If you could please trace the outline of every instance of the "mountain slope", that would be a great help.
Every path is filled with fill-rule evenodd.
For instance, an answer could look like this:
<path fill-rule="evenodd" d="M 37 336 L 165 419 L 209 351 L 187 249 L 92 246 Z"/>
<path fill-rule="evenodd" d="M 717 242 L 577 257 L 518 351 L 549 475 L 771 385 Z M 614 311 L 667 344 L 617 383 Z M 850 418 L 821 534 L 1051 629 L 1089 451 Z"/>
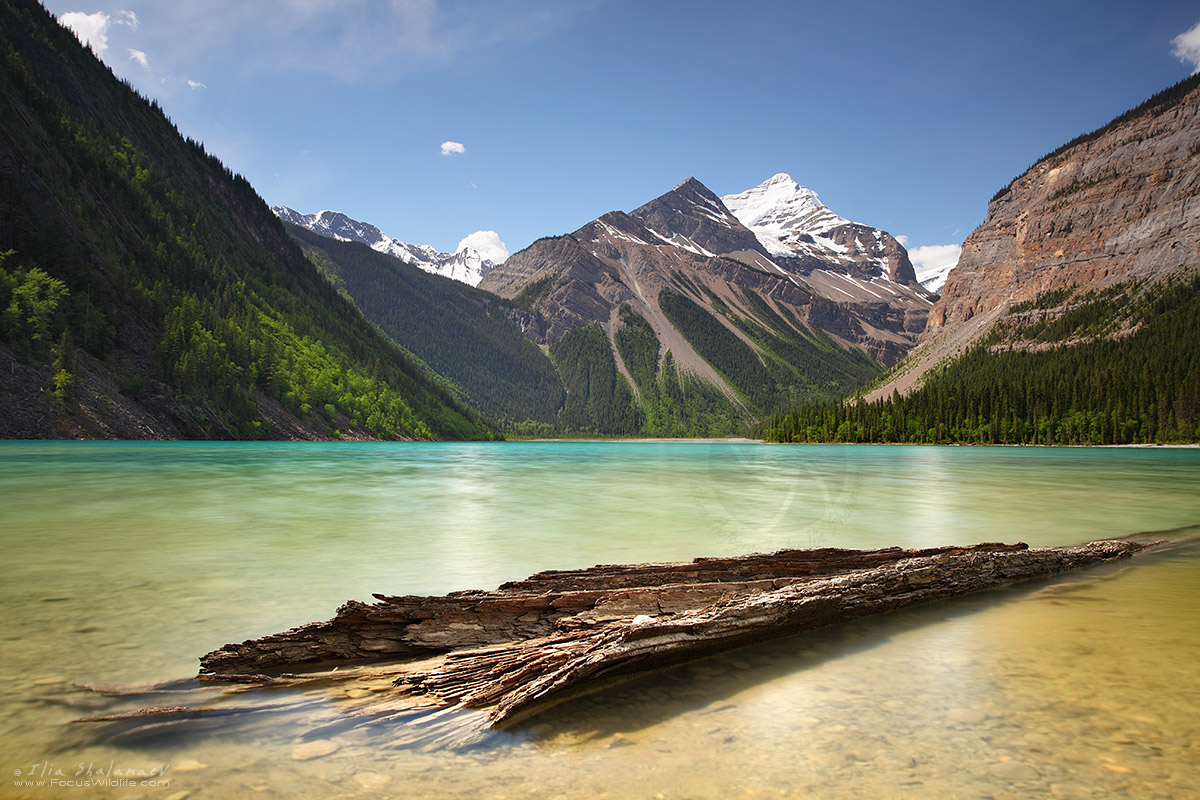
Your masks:
<path fill-rule="evenodd" d="M 15 251 L 0 266 L 0 337 L 13 365 L 0 380 L 0 436 L 167 438 L 323 437 L 334 435 L 413 437 L 489 437 L 494 434 L 417 364 L 386 341 L 311 266 L 246 180 L 232 174 L 198 144 L 183 139 L 159 109 L 122 83 L 37 3 L 5 0 L 0 9 L 0 251 Z"/>
<path fill-rule="evenodd" d="M 306 229 L 319 235 L 341 241 L 361 242 L 376 251 L 390 255 L 430 273 L 447 277 L 476 287 L 485 275 L 498 262 L 487 257 L 464 240 L 454 254 L 441 252 L 430 245 L 413 245 L 386 235 L 376 226 L 355 220 L 342 213 L 333 211 L 321 211 L 315 214 L 303 214 L 285 206 L 277 206 L 270 209 L 283 221 Z M 491 231 L 482 233 L 495 235 Z"/>
<path fill-rule="evenodd" d="M 1021 324 L 1029 314 L 1047 318 L 1065 316 L 1092 294 L 1133 283 L 1149 288 L 1169 275 L 1200 266 L 1200 77 L 1192 76 L 1093 133 L 1082 136 L 1045 157 L 992 198 L 985 222 L 966 239 L 958 265 L 949 273 L 940 300 L 932 310 L 921 343 L 894 378 L 868 397 L 873 398 L 913 390 L 930 369 L 981 341 L 997 325 Z M 1141 323 L 1130 319 L 1123 329 L 1132 329 Z"/>
<path fill-rule="evenodd" d="M 348 295 L 368 319 L 377 324 L 384 333 L 455 384 L 466 401 L 493 418 L 510 422 L 550 422 L 563 403 L 563 388 L 548 357 L 505 315 L 504 301 L 491 294 L 438 275 L 431 275 L 412 265 L 359 243 L 334 240 L 290 224 L 287 232 L 298 241 L 308 257 L 333 284 Z"/>
<path fill-rule="evenodd" d="M 769 422 L 764 435 L 782 441 L 876 441 L 1053 444 L 1113 444 L 1191 442 L 1200 441 L 1200 75 L 1169 88 L 1100 129 L 1070 142 L 1042 159 L 993 198 L 986 221 L 967 239 L 959 265 L 952 271 L 919 348 L 862 402 L 807 407 Z"/>
<path fill-rule="evenodd" d="M 709 189 L 693 178 L 628 214 L 613 211 L 567 235 L 540 240 L 488 274 L 479 286 L 513 301 L 512 316 L 532 339 L 548 347 L 562 375 L 565 365 L 558 352 L 567 346 L 576 355 L 586 352 L 591 374 L 618 377 L 568 386 L 568 405 L 586 410 L 595 431 L 670 435 L 738 432 L 741 421 L 800 400 L 833 397 L 861 384 L 879 370 L 877 359 L 893 362 L 908 350 L 930 304 L 919 291 L 874 275 L 878 283 L 841 272 L 814 277 L 783 267 Z M 835 302 L 821 286 L 839 280 L 867 301 Z"/>

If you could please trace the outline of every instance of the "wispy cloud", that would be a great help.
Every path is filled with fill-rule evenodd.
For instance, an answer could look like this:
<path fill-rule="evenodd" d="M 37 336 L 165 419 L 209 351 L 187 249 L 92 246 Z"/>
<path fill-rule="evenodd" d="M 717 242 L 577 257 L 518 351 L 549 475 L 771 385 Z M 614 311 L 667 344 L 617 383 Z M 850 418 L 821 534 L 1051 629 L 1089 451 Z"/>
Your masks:
<path fill-rule="evenodd" d="M 147 54 L 143 51 L 130 48 L 128 51 L 130 60 L 136 62 L 144 69 L 149 69 Z"/>
<path fill-rule="evenodd" d="M 448 156 L 458 154 L 465 154 L 466 150 L 465 146 L 462 143 L 453 141 L 445 141 L 441 144 L 440 149 L 441 155 Z"/>
<path fill-rule="evenodd" d="M 108 14 L 101 12 L 89 14 L 81 12 L 66 12 L 59 17 L 59 22 L 72 31 L 85 46 L 90 46 L 97 56 L 103 56 L 108 46 L 107 36 L 110 19 Z"/>
<path fill-rule="evenodd" d="M 219 60 L 227 67 L 242 73 L 317 75 L 348 83 L 387 82 L 423 69 L 443 67 L 491 48 L 519 46 L 542 38 L 572 23 L 605 0 L 507 0 L 482 4 L 473 0 L 390 0 L 386 2 L 331 0 L 215 0 L 163 3 L 158 0 L 91 0 L 98 13 L 68 12 L 59 19 L 99 53 L 109 45 L 106 36 L 115 40 L 117 26 L 127 39 L 136 33 L 137 41 L 116 41 L 122 48 L 133 47 L 155 55 L 154 71 L 177 75 L 195 74 L 201 66 Z"/>
<path fill-rule="evenodd" d="M 1191 65 L 1193 69 L 1192 74 L 1200 73 L 1200 22 L 1198 22 L 1192 28 L 1172 39 L 1173 49 L 1173 54 L 1182 61 Z"/>
<path fill-rule="evenodd" d="M 208 89 L 207 85 L 202 82 L 191 80 L 190 79 L 186 81 L 189 88 L 194 90 L 201 89 Z"/>

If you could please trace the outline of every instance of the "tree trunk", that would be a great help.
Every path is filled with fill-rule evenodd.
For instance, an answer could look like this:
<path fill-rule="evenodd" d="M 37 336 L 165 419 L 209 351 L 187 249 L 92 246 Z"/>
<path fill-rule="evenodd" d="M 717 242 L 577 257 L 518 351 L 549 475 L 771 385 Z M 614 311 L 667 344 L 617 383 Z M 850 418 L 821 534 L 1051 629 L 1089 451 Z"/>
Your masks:
<path fill-rule="evenodd" d="M 217 650 L 202 657 L 201 677 L 214 680 L 270 681 L 269 671 L 341 661 L 386 660 L 394 662 L 447 654 L 438 666 L 398 678 L 397 685 L 450 704 L 488 708 L 493 726 L 516 721 L 567 698 L 644 671 L 905 606 L 950 597 L 1132 555 L 1146 546 L 1128 541 L 1100 541 L 1081 546 L 1031 549 L 1023 544 L 986 544 L 918 550 L 793 550 L 729 558 L 706 558 L 687 563 L 637 564 L 541 573 L 490 592 L 469 591 L 434 597 L 376 595 L 377 603 L 348 602 L 331 620 Z"/>

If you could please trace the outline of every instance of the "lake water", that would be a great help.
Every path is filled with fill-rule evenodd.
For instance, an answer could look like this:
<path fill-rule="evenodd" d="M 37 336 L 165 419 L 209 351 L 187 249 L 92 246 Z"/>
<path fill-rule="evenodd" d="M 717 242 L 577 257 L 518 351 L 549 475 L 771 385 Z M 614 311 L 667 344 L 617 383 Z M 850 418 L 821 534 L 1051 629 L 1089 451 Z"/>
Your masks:
<path fill-rule="evenodd" d="M 712 797 L 1188 797 L 1200 786 L 1200 526 L 1200 451 L 1193 449 L 1058 449 L 813 446 L 625 443 L 0 443 L 0 797 L 482 797 Z M 473 748 L 452 748 L 396 724 L 322 729 L 329 755 L 295 761 L 296 747 L 343 712 L 337 689 L 232 695 L 223 704 L 268 698 L 275 709 L 144 729 L 71 720 L 138 706 L 77 688 L 81 684 L 134 685 L 193 676 L 199 656 L 221 645 L 329 617 L 346 599 L 490 587 L 546 569 L 810 547 L 914 547 L 994 541 L 1065 544 L 1160 529 L 1185 545 L 1116 565 L 887 615 L 698 662 L 567 703 Z M 110 769 L 118 786 L 81 785 Z M 158 785 L 137 785 L 162 764 L 170 764 Z"/>

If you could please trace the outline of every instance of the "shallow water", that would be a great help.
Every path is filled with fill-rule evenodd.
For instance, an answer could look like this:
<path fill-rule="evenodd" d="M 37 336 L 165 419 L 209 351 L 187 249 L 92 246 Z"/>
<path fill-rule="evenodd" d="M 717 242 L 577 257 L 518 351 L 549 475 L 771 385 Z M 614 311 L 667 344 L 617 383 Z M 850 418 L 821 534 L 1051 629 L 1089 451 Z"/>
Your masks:
<path fill-rule="evenodd" d="M 1191 450 L 862 447 L 786 447 L 719 443 L 239 444 L 12 443 L 0 446 L 0 550 L 6 557 L 0 591 L 0 796 L 237 797 L 253 794 L 313 797 L 728 797 L 732 796 L 1185 797 L 1200 779 L 1200 548 L 1188 546 L 1089 572 L 892 614 L 699 662 L 562 705 L 523 727 L 469 748 L 448 748 L 430 724 L 319 728 L 345 718 L 344 697 L 333 690 L 237 696 L 280 705 L 273 712 L 234 715 L 142 732 L 70 720 L 112 710 L 112 700 L 72 688 L 79 683 L 137 684 L 193 676 L 200 655 L 222 644 L 329 617 L 345 599 L 489 587 L 545 569 L 818 546 L 920 546 L 997 540 L 1057 544 L 1200 524 L 1200 452 Z M 133 784 L 79 787 L 92 770 L 134 771 Z M 296 747 L 316 738 L 336 751 L 303 761 Z M 161 764 L 170 764 L 158 786 L 135 785 Z"/>

